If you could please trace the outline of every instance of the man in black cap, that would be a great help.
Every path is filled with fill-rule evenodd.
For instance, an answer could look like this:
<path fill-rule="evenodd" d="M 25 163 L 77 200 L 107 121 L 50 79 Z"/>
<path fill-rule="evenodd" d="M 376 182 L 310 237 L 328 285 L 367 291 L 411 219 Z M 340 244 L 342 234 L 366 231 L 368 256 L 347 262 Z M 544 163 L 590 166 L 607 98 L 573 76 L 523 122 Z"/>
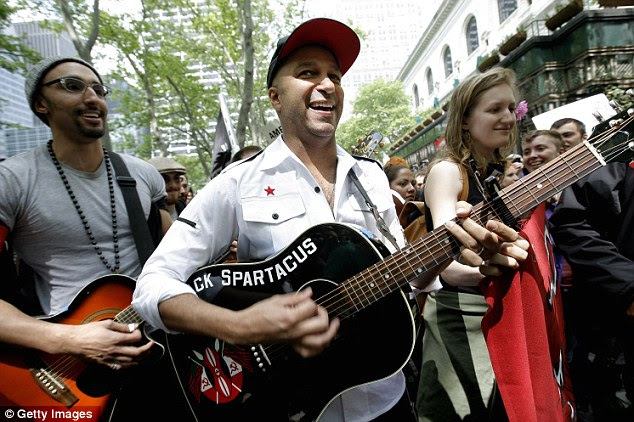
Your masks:
<path fill-rule="evenodd" d="M 216 406 L 218 413 L 234 405 L 234 413 L 227 412 L 222 415 L 240 420 L 251 418 L 304 420 L 317 417 L 321 412 L 285 408 L 288 393 L 273 386 L 256 393 L 247 389 L 248 366 L 236 364 L 237 355 L 231 354 L 224 361 L 236 370 L 223 378 L 222 399 L 210 394 L 210 374 L 218 365 L 217 353 L 227 355 L 231 344 L 287 342 L 303 357 L 316 356 L 332 341 L 339 327 L 339 320 L 328 316 L 323 300 L 311 298 L 311 289 L 269 297 L 239 311 L 230 310 L 199 299 L 195 292 L 205 290 L 204 286 L 184 283 L 196 269 L 223 253 L 237 237 L 237 261 L 258 261 L 276 255 L 285 263 L 274 271 L 263 269 L 271 284 L 283 287 L 285 272 L 301 272 L 300 265 L 318 247 L 308 238 L 292 252 L 282 250 L 309 228 L 321 223 L 352 223 L 361 226 L 395 250 L 388 241 L 391 236 L 400 247 L 405 243 L 392 201 L 388 182 L 380 166 L 370 160 L 358 160 L 336 145 L 335 133 L 342 111 L 344 98 L 341 79 L 355 61 L 360 49 L 359 39 L 352 29 L 337 21 L 321 18 L 304 22 L 288 36 L 279 40 L 267 76 L 269 98 L 280 119 L 284 133 L 262 152 L 226 169 L 201 190 L 179 217 L 148 262 L 137 284 L 133 305 L 151 324 L 169 331 L 193 333 L 220 339 L 213 345 L 190 356 L 195 361 L 201 356 L 199 368 L 180 382 L 190 385 L 192 407 Z M 343 401 L 338 397 L 322 415 L 322 420 L 370 420 L 381 416 L 396 421 L 412 416 L 405 397 L 401 413 L 385 414 L 403 397 L 405 382 L 398 367 L 392 377 L 344 392 Z M 475 245 L 482 241 L 494 255 L 500 246 L 489 232 L 468 220 L 469 233 L 455 225 L 450 229 L 461 241 Z M 364 187 L 391 233 L 383 232 L 352 178 L 353 173 Z M 483 262 L 476 252 L 465 248 L 462 254 L 464 261 L 477 265 Z M 517 233 L 500 225 L 503 240 L 516 240 Z M 325 372 L 324 379 L 303 379 L 304 383 L 316 381 L 322 386 L 329 381 Z M 514 266 L 515 259 L 510 256 L 498 261 Z M 434 275 L 428 275 L 419 285 L 425 288 Z M 299 371 L 296 375 L 298 380 L 307 377 Z M 511 247 L 518 258 L 524 255 Z M 270 357 L 264 349 L 264 361 Z"/>
<path fill-rule="evenodd" d="M 78 293 L 99 276 L 121 274 L 137 277 L 142 267 L 123 196 L 112 161 L 114 156 L 103 148 L 100 139 L 104 134 L 108 109 L 105 98 L 109 90 L 94 67 L 81 59 L 72 57 L 52 57 L 44 60 L 34 66 L 26 77 L 25 92 L 31 109 L 52 130 L 52 139 L 46 145 L 8 159 L 0 164 L 0 253 L 7 238 L 20 261 L 32 269 L 35 297 L 28 298 L 46 315 L 56 315 L 68 309 Z M 49 353 L 73 355 L 116 371 L 136 365 L 151 346 L 149 342 L 139 345 L 142 337 L 137 324 L 95 319 L 80 325 L 48 322 L 31 317 L 10 303 L 0 300 L 0 342 Z M 135 181 L 142 221 L 147 221 L 153 209 L 155 231 L 161 232 L 157 208 L 165 198 L 164 182 L 156 169 L 142 160 L 129 156 L 119 156 Z M 12 394 L 0 390 L 0 402 L 11 401 Z M 14 290 L 24 290 L 26 286 L 19 285 Z M 3 280 L 3 287 L 7 288 L 8 280 Z M 99 315 L 100 309 L 94 309 L 94 315 Z M 155 245 L 146 245 L 150 252 Z M 102 306 L 109 306 L 107 297 Z M 31 402 L 24 405 L 36 405 L 41 403 Z"/>

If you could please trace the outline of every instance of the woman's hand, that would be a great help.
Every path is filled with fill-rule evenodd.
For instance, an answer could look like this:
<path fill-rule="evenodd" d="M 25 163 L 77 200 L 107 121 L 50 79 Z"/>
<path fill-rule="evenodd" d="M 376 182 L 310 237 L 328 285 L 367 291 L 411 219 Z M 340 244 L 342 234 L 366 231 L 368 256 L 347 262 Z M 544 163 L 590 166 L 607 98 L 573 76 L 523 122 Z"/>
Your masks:
<path fill-rule="evenodd" d="M 486 276 L 494 276 L 501 275 L 503 268 L 509 268 L 516 269 L 521 261 L 525 260 L 528 255 L 529 242 L 524 239 L 513 229 L 498 221 L 489 220 L 484 227 L 469 218 L 473 206 L 463 201 L 456 203 L 456 215 L 463 218 L 462 224 L 458 225 L 453 221 L 448 221 L 445 225 L 448 231 L 460 241 L 464 246 L 457 260 L 461 264 L 479 268 L 481 273 Z"/>

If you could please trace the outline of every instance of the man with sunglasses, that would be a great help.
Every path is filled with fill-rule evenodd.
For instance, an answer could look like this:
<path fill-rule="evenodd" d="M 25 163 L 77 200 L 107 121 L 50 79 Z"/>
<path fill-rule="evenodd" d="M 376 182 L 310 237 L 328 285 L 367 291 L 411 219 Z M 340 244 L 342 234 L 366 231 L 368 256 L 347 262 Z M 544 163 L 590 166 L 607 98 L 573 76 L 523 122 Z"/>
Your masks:
<path fill-rule="evenodd" d="M 78 293 L 95 278 L 111 274 L 121 274 L 136 277 L 142 268 L 126 206 L 110 155 L 103 147 L 100 139 L 105 133 L 108 108 L 105 98 L 110 91 L 91 64 L 75 57 L 52 57 L 44 60 L 34 66 L 26 77 L 25 90 L 31 110 L 52 130 L 52 139 L 45 145 L 6 160 L 0 164 L 0 253 L 7 239 L 20 261 L 33 269 L 34 297 L 28 298 L 46 315 L 55 315 L 66 310 Z M 31 317 L 9 302 L 0 299 L 0 342 L 49 353 L 73 355 L 116 371 L 135 366 L 151 347 L 152 342 L 143 342 L 137 324 L 123 324 L 111 320 L 75 325 L 48 322 Z M 161 232 L 158 210 L 166 194 L 162 178 L 152 165 L 134 157 L 120 155 L 136 185 L 136 191 L 145 219 L 153 214 L 154 232 Z M 8 283 L 3 274 L 3 288 Z"/>

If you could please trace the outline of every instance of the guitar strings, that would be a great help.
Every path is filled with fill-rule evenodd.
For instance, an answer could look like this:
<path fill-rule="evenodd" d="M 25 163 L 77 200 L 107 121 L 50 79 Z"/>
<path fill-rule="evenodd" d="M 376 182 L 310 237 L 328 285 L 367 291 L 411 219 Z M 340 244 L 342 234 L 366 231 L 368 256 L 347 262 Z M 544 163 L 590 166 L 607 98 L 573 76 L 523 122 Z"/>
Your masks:
<path fill-rule="evenodd" d="M 374 285 L 380 286 L 378 280 L 387 276 L 398 289 L 409 281 L 407 276 L 401 269 L 403 263 L 408 265 L 412 274 L 417 273 L 407 256 L 413 252 L 426 269 L 441 264 L 436 259 L 435 254 L 442 251 L 447 258 L 451 258 L 444 247 L 451 242 L 448 232 L 444 229 L 434 230 L 427 236 L 414 242 L 399 253 L 369 267 L 363 271 L 339 284 L 337 288 L 318 299 L 317 303 L 325 307 L 332 314 L 340 315 L 342 321 L 352 316 L 359 310 L 348 290 L 349 285 L 357 295 L 357 299 L 362 299 L 357 292 L 361 292 L 368 302 L 365 306 L 361 300 L 361 309 L 373 303 L 363 290 L 369 288 L 373 298 L 377 300 Z M 526 207 L 531 206 L 527 211 L 547 199 L 551 194 L 543 193 L 533 194 L 528 186 L 537 179 L 545 178 L 557 191 L 557 183 L 569 181 L 570 177 L 560 171 L 568 168 L 574 176 L 573 181 L 582 178 L 579 174 L 590 169 L 589 173 L 602 165 L 592 151 L 583 143 L 570 150 L 569 159 L 551 161 L 544 166 L 540 172 L 534 172 L 517 182 L 515 187 L 509 187 L 509 192 L 499 191 L 500 197 L 515 208 L 517 214 Z M 492 214 L 499 217 L 491 203 L 482 203 L 474 207 L 472 219 L 482 224 L 483 217 L 489 218 Z M 626 141 L 603 151 L 603 157 L 608 159 L 623 152 Z M 613 132 L 599 135 L 595 140 L 588 141 L 598 148 L 613 136 Z M 429 256 L 435 261 L 431 266 L 421 259 L 419 253 L 422 245 L 430 252 Z M 275 344 L 264 348 L 268 355 L 274 355 L 281 348 L 285 348 L 286 344 Z M 395 267 L 401 274 L 400 278 L 394 277 L 390 268 Z M 396 290 L 386 283 L 388 294 Z M 530 195 L 521 193 L 519 187 L 524 188 Z M 347 295 L 355 309 L 345 300 Z M 574 170 L 573 165 L 579 166 L 579 171 Z M 385 297 L 385 292 L 380 290 L 381 295 Z M 342 286 L 347 293 L 340 291 Z M 362 275 L 368 272 L 370 277 Z M 547 171 L 554 174 L 548 175 Z M 633 120 L 629 118 L 626 122 Z"/>

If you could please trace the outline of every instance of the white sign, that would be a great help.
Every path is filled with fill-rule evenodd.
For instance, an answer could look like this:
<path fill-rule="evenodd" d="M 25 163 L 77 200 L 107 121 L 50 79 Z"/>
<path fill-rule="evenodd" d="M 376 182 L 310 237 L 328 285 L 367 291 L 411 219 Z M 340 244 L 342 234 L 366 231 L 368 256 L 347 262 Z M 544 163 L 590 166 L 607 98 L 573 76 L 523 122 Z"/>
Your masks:
<path fill-rule="evenodd" d="M 556 121 L 563 118 L 574 118 L 584 123 L 586 127 L 586 133 L 591 134 L 593 127 L 597 125 L 601 120 L 598 120 L 593 113 L 599 113 L 604 121 L 617 113 L 609 104 L 608 98 L 603 94 L 598 94 L 557 108 L 533 117 L 531 117 L 536 129 L 550 129 L 551 125 Z"/>

